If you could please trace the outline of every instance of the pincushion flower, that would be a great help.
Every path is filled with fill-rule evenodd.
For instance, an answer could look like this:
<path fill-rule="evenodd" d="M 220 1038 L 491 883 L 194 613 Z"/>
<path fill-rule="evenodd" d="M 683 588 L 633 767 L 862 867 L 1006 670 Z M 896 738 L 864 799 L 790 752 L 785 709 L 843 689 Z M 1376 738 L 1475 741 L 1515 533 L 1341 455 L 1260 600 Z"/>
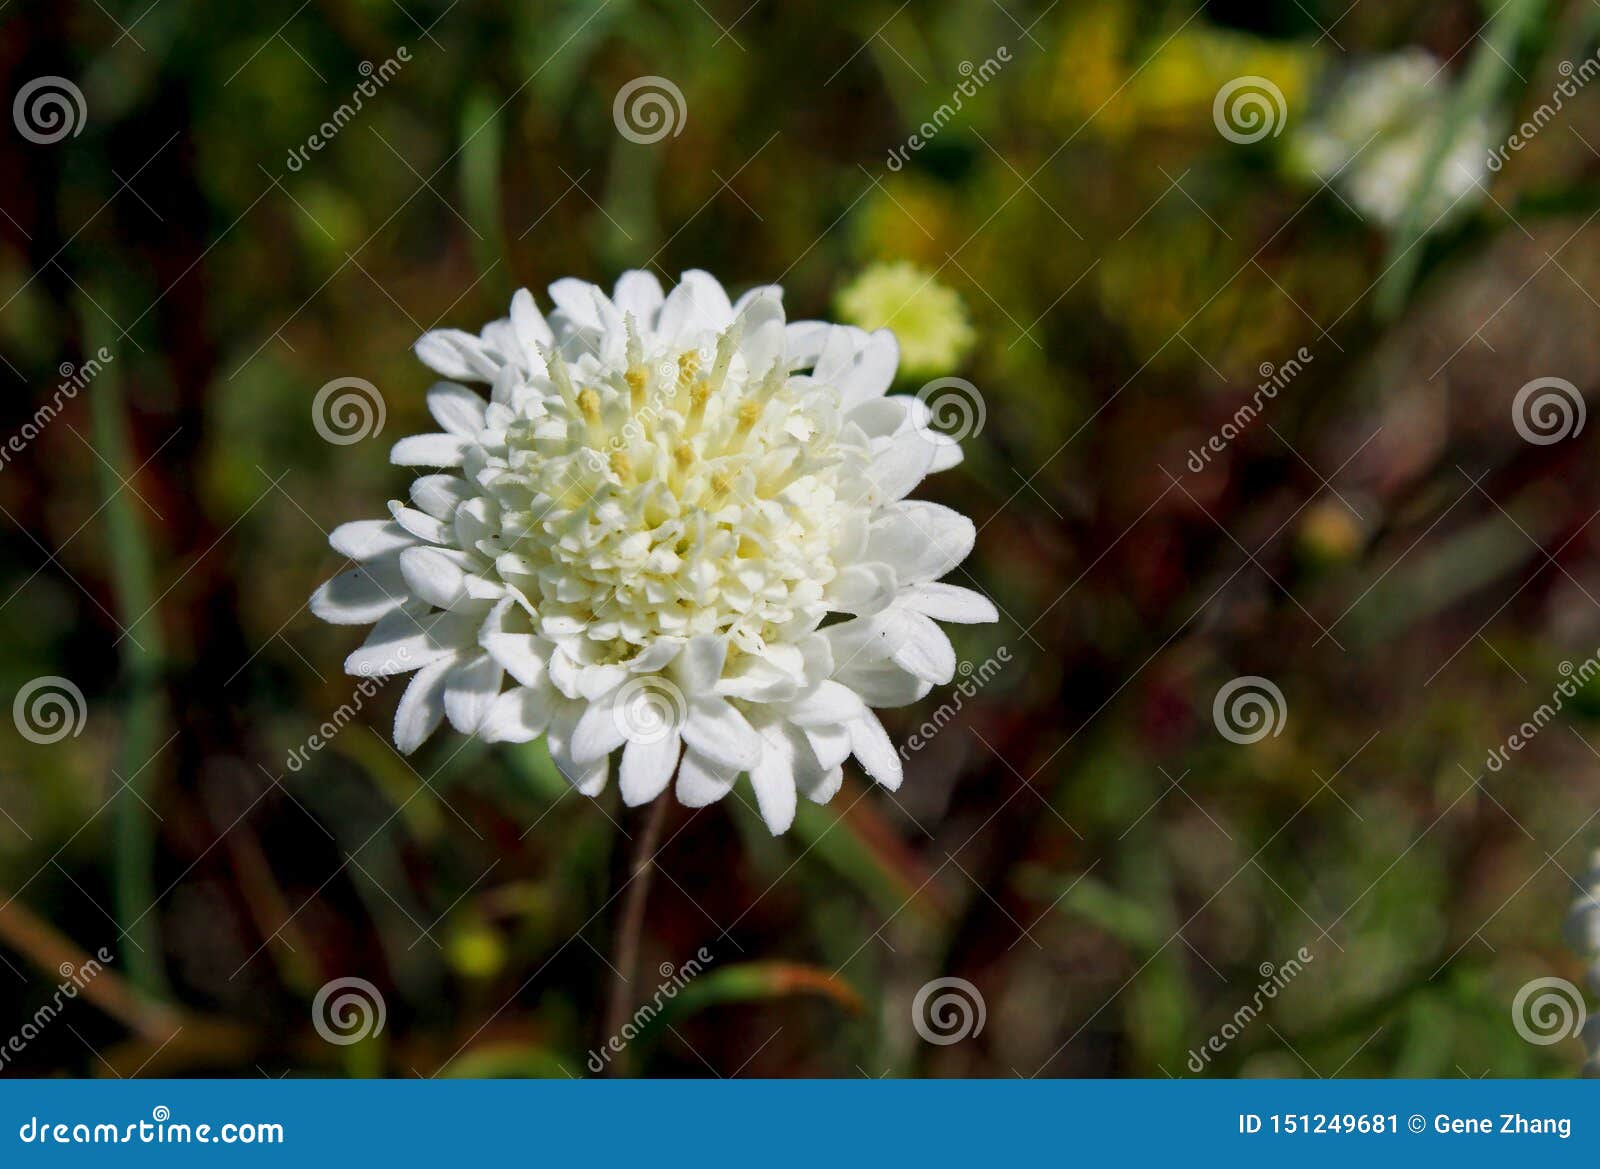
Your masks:
<path fill-rule="evenodd" d="M 446 719 L 457 731 L 497 743 L 545 739 L 557 767 L 582 794 L 599 794 L 618 750 L 620 795 L 631 806 L 654 800 L 672 781 L 683 805 L 707 806 L 748 774 L 762 817 L 775 834 L 791 825 L 798 795 L 824 803 L 838 790 L 847 756 L 890 790 L 902 782 L 900 759 L 872 708 L 910 704 L 953 677 L 956 656 L 939 622 L 993 622 L 996 609 L 981 593 L 939 581 L 966 557 L 976 536 L 971 521 L 950 508 L 906 498 L 924 476 L 960 462 L 959 447 L 930 428 L 927 407 L 912 396 L 886 396 L 899 357 L 894 335 L 819 322 L 786 322 L 778 286 L 758 287 L 734 302 L 709 274 L 690 270 L 668 295 L 650 273 L 626 272 L 610 294 L 575 278 L 555 282 L 548 319 L 525 289 L 480 335 L 446 328 L 423 335 L 414 351 L 439 376 L 426 401 L 442 432 L 402 438 L 390 455 L 396 465 L 441 469 L 412 483 L 409 502 L 390 502 L 390 517 L 341 525 L 330 544 L 359 565 L 324 584 L 311 599 L 312 612 L 331 623 L 376 624 L 345 669 L 362 677 L 414 673 L 396 709 L 395 744 L 410 753 Z"/>
<path fill-rule="evenodd" d="M 963 360 L 976 337 L 959 294 L 936 281 L 934 274 L 906 261 L 870 265 L 839 294 L 837 308 L 846 322 L 868 329 L 889 328 L 901 346 L 901 368 L 910 376 L 930 376 L 948 372 Z"/>
<path fill-rule="evenodd" d="M 1324 181 L 1337 181 L 1358 210 L 1389 229 L 1399 224 L 1414 197 L 1420 195 L 1421 228 L 1437 229 L 1483 200 L 1494 134 L 1490 119 L 1478 114 L 1465 119 L 1455 130 L 1425 192 L 1417 189 L 1431 177 L 1426 173 L 1438 140 L 1450 130 L 1451 84 L 1444 74 L 1444 65 L 1424 49 L 1409 49 L 1354 67 L 1333 93 L 1319 116 L 1294 138 L 1290 162 Z"/>

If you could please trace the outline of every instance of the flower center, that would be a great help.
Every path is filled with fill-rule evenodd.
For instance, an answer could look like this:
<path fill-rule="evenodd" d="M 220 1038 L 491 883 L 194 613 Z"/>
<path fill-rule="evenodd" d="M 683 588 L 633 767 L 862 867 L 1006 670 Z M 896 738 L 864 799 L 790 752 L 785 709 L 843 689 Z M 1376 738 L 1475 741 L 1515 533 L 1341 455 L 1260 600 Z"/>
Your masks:
<path fill-rule="evenodd" d="M 552 355 L 549 374 L 555 390 L 525 407 L 505 431 L 505 470 L 487 483 L 500 509 L 501 573 L 533 606 L 548 634 L 591 639 L 596 660 L 621 660 L 661 637 L 727 632 L 740 647 L 753 651 L 813 629 L 826 613 L 823 591 L 835 574 L 833 544 L 851 514 L 865 514 L 865 492 L 857 490 L 867 452 L 842 437 L 834 396 L 781 368 L 750 370 L 729 333 L 711 349 L 690 348 L 645 358 L 634 335 L 622 360 L 606 362 L 589 353 L 570 365 Z"/>

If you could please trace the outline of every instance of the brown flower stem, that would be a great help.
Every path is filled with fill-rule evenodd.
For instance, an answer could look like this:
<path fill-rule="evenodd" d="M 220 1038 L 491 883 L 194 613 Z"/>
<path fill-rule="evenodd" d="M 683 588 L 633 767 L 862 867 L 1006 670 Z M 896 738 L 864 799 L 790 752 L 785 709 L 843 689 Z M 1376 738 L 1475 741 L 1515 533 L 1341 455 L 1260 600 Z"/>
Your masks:
<path fill-rule="evenodd" d="M 638 954 L 648 892 L 655 866 L 655 859 L 670 802 L 670 794 L 659 796 L 650 809 L 642 832 L 635 842 L 624 884 L 626 892 L 614 936 L 612 964 L 617 974 L 609 995 L 605 1019 L 604 1043 L 619 1035 L 630 1014 L 629 1008 L 633 998 L 628 989 L 637 970 Z M 608 1075 L 619 1075 L 621 1058 L 607 1063 Z"/>

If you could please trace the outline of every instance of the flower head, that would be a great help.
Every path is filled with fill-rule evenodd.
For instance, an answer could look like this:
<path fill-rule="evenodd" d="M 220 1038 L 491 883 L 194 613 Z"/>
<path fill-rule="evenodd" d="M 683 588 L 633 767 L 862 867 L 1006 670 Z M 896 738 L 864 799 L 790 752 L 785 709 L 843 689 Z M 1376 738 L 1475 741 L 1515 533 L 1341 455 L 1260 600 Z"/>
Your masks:
<path fill-rule="evenodd" d="M 609 297 L 595 285 L 567 278 L 550 286 L 554 310 L 546 319 L 526 289 L 479 336 L 453 329 L 426 333 L 416 355 L 443 378 L 427 395 L 441 432 L 402 439 L 391 452 L 394 464 L 446 469 L 413 482 L 409 503 L 390 502 L 391 519 L 348 522 L 331 535 L 333 548 L 359 564 L 319 588 L 310 607 L 327 622 L 377 624 L 345 666 L 354 675 L 415 673 L 397 707 L 395 743 L 409 753 L 447 718 L 456 730 L 492 741 L 528 742 L 544 734 L 558 767 L 583 794 L 598 794 L 620 747 L 620 794 L 631 805 L 653 800 L 675 778 L 679 801 L 697 807 L 719 800 L 747 772 L 764 819 L 775 833 L 790 826 L 798 793 L 823 803 L 837 791 L 848 755 L 891 790 L 902 781 L 900 760 L 871 708 L 909 704 L 954 675 L 954 649 L 936 621 L 995 621 L 994 606 L 978 592 L 937 582 L 970 552 L 975 533 L 971 521 L 944 506 L 905 499 L 924 476 L 959 462 L 960 449 L 929 426 L 928 408 L 912 397 L 885 397 L 899 357 L 893 335 L 818 322 L 787 323 L 777 286 L 756 288 L 733 303 L 713 277 L 693 270 L 667 295 L 650 273 L 626 272 Z"/>
<path fill-rule="evenodd" d="M 1333 94 L 1321 116 L 1297 136 L 1293 154 L 1298 165 L 1320 179 L 1338 182 L 1358 210 L 1390 228 L 1397 225 L 1428 176 L 1424 173 L 1440 136 L 1449 130 L 1450 87 L 1440 62 L 1425 50 L 1415 48 L 1372 61 L 1353 69 Z M 1422 194 L 1420 227 L 1434 229 L 1481 200 L 1492 142 L 1492 128 L 1488 119 L 1475 115 L 1456 129 L 1433 177 L 1432 188 Z"/>
<path fill-rule="evenodd" d="M 888 328 L 899 342 L 903 369 L 910 376 L 930 376 L 948 372 L 959 364 L 976 338 L 959 294 L 936 281 L 934 275 L 907 261 L 874 264 L 865 269 L 838 297 L 839 314 L 848 322 L 866 329 Z"/>

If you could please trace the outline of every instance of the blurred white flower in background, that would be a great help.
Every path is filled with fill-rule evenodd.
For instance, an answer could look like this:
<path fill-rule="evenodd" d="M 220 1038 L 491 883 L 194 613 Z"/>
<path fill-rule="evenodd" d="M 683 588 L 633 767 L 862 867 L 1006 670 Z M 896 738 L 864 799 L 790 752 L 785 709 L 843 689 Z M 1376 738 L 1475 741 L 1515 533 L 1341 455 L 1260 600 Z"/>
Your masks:
<path fill-rule="evenodd" d="M 1442 62 L 1423 49 L 1410 49 L 1359 65 L 1349 71 L 1296 136 L 1290 151 L 1292 164 L 1319 179 L 1333 182 L 1362 215 L 1370 216 L 1385 228 L 1397 227 L 1420 184 L 1428 181 L 1426 170 L 1440 137 L 1448 131 L 1447 106 L 1453 91 Z M 1421 202 L 1419 227 L 1425 231 L 1441 227 L 1482 200 L 1490 153 L 1494 146 L 1494 129 L 1486 117 L 1468 117 L 1457 129 Z"/>
<path fill-rule="evenodd" d="M 1591 990 L 1600 993 L 1600 849 L 1591 853 L 1588 869 L 1581 882 L 1582 891 L 1574 901 L 1566 920 L 1566 934 L 1569 945 L 1590 962 L 1588 977 Z M 1600 1013 L 1587 1018 L 1581 1034 L 1590 1055 L 1583 1069 L 1585 1077 L 1600 1077 Z"/>
<path fill-rule="evenodd" d="M 709 274 L 691 270 L 668 295 L 648 272 L 626 272 L 611 295 L 575 278 L 556 281 L 548 320 L 525 289 L 482 334 L 434 330 L 416 344 L 418 358 L 445 378 L 428 392 L 428 407 L 444 432 L 404 438 L 392 450 L 394 464 L 449 469 L 414 481 L 410 503 L 390 502 L 391 519 L 346 523 L 331 535 L 333 548 L 361 565 L 332 579 L 313 595 L 312 610 L 327 622 L 377 625 L 345 665 L 355 675 L 415 673 L 397 708 L 395 741 L 410 753 L 447 718 L 456 730 L 492 741 L 528 742 L 544 734 L 557 766 L 582 793 L 595 796 L 608 781 L 610 753 L 621 748 L 620 793 L 629 805 L 651 801 L 675 778 L 679 801 L 697 807 L 719 800 L 747 772 L 763 818 L 774 834 L 789 828 L 799 794 L 824 803 L 838 790 L 848 755 L 891 790 L 902 782 L 900 759 L 871 708 L 909 704 L 954 676 L 955 652 L 936 621 L 993 622 L 998 614 L 981 593 L 937 582 L 971 551 L 975 526 L 948 507 L 905 499 L 924 476 L 960 462 L 959 447 L 929 427 L 928 408 L 911 396 L 885 396 L 899 360 L 894 335 L 819 322 L 787 323 L 778 286 L 756 288 L 734 302 Z M 489 383 L 488 401 L 464 383 Z"/>

